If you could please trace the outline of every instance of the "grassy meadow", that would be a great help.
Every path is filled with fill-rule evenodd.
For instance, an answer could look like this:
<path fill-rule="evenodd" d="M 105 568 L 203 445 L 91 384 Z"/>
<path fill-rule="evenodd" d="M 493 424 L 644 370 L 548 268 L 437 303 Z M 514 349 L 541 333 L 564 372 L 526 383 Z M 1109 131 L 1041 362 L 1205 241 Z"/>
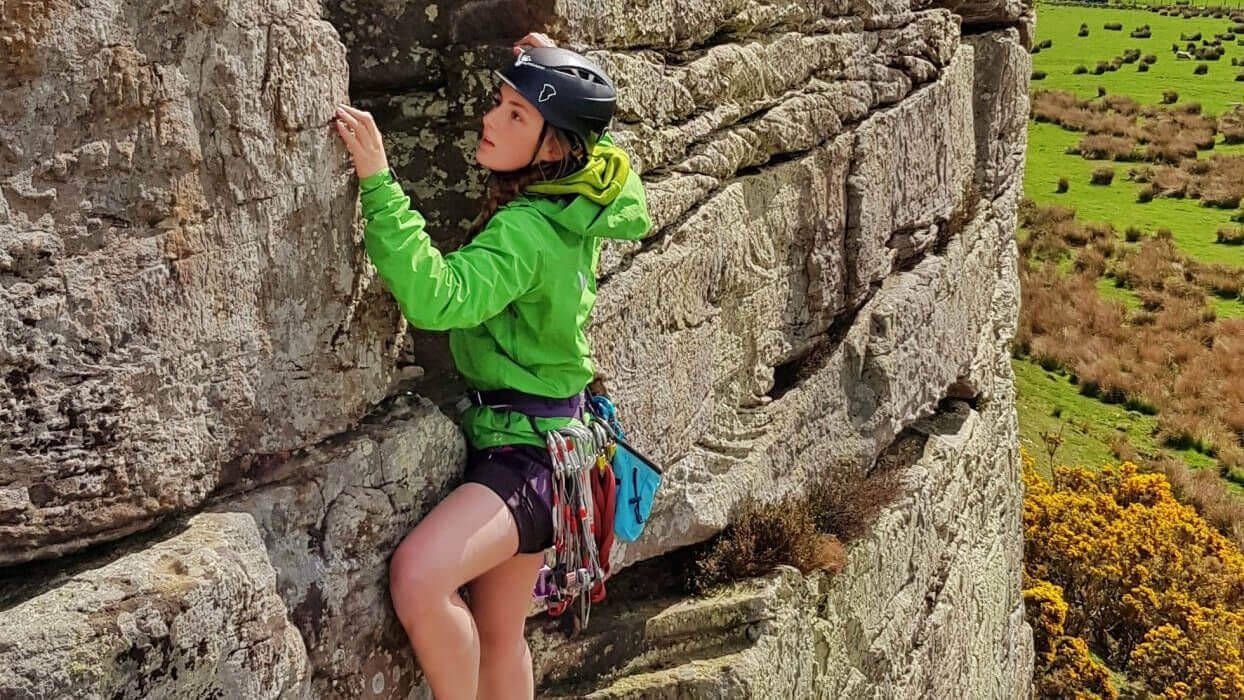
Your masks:
<path fill-rule="evenodd" d="M 1029 269 L 1049 262 L 1063 275 L 1087 275 L 1100 299 L 1118 306 L 1122 324 L 1152 324 L 1161 313 L 1161 280 L 1144 289 L 1133 281 L 1126 261 L 1138 268 L 1141 248 L 1162 228 L 1177 254 L 1217 275 L 1244 274 L 1244 246 L 1217 242 L 1218 229 L 1241 226 L 1239 209 L 1206 206 L 1196 197 L 1159 196 L 1143 203 L 1139 200 L 1146 183 L 1134 178 L 1137 170 L 1156 164 L 1140 160 L 1092 160 L 1068 151 L 1087 135 L 1054 123 L 1030 120 L 1024 194 L 1036 204 L 1073 209 L 1077 223 L 1113 226 L 1105 257 L 1061 244 L 1057 250 L 1038 248 L 1024 256 Z M 1137 103 L 1217 117 L 1244 100 L 1244 66 L 1231 66 L 1232 58 L 1244 65 L 1244 32 L 1232 40 L 1221 40 L 1222 56 L 1216 60 L 1177 60 L 1171 46 L 1187 51 L 1188 38 L 1197 32 L 1207 41 L 1229 31 L 1237 22 L 1224 18 L 1165 16 L 1145 10 L 1038 5 L 1033 71 L 1032 91 L 1064 90 L 1085 101 L 1098 101 L 1100 96 L 1128 96 Z M 1022 446 L 1036 459 L 1040 471 L 1048 470 L 1045 435 L 1062 434 L 1054 462 L 1095 466 L 1125 457 L 1172 458 L 1195 469 L 1219 469 L 1228 429 L 1218 430 L 1215 440 L 1171 439 L 1172 410 L 1198 410 L 1169 396 L 1177 387 L 1177 377 L 1164 390 L 1153 385 L 1164 377 L 1149 377 L 1149 386 L 1137 380 L 1127 386 L 1148 386 L 1143 403 L 1172 408 L 1146 413 L 1130 408 L 1117 398 L 1111 403 L 1090 396 L 1073 365 L 1038 360 L 1021 352 L 1015 361 Z M 1187 313 L 1204 315 L 1195 333 L 1211 334 L 1229 320 L 1244 318 L 1244 302 L 1236 290 L 1223 291 L 1197 277 L 1202 289 L 1182 294 L 1167 279 L 1168 302 L 1177 293 L 1202 303 L 1187 306 Z M 1244 143 L 1228 144 L 1220 132 L 1209 147 L 1199 147 L 1194 157 L 1205 161 L 1217 156 L 1244 156 Z M 1107 63 L 1130 52 L 1147 58 L 1120 63 L 1116 69 L 1093 74 L 1099 62 Z M 1093 171 L 1105 167 L 1115 171 L 1110 185 L 1091 184 Z M 1223 479 L 1231 492 L 1244 492 L 1237 479 Z M 1142 39 L 1129 34 L 1147 24 L 1151 36 Z M 1133 368 L 1127 358 L 1115 363 L 1125 373 Z M 1135 117 L 1135 125 L 1143 126 L 1153 115 Z M 1190 434 L 1212 430 L 1198 426 L 1185 429 Z M 1179 94 L 1174 103 L 1163 97 L 1172 90 Z M 1123 26 L 1120 31 L 1104 29 L 1109 22 Z M 1179 260 L 1166 260 L 1168 267 L 1181 269 Z M 1206 65 L 1205 74 L 1195 74 L 1196 65 Z M 1089 36 L 1076 36 L 1086 24 Z M 1060 193 L 1060 178 L 1068 183 Z"/>

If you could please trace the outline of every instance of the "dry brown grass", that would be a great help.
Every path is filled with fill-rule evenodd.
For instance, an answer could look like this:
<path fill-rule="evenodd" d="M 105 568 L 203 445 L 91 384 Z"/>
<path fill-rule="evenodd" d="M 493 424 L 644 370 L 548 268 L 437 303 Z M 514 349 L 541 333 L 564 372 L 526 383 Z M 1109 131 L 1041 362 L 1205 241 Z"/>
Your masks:
<path fill-rule="evenodd" d="M 1141 106 L 1127 96 L 1111 95 L 1095 100 L 1082 100 L 1065 91 L 1038 91 L 1033 96 L 1031 111 L 1035 121 L 1054 123 L 1071 130 L 1086 132 L 1086 136 L 1074 150 L 1089 159 L 1146 160 L 1175 165 L 1188 158 L 1196 158 L 1198 150 L 1212 149 L 1217 139 L 1217 123 L 1214 118 L 1201 114 L 1200 103 L 1190 102 L 1169 107 L 1156 105 Z"/>
<path fill-rule="evenodd" d="M 1078 154 L 1087 159 L 1128 161 L 1138 160 L 1140 155 L 1137 151 L 1137 141 L 1130 137 L 1122 137 L 1105 134 L 1088 134 L 1082 138 L 1078 144 L 1070 150 L 1071 153 Z"/>
<path fill-rule="evenodd" d="M 1167 458 L 1152 461 L 1151 466 L 1165 475 L 1171 484 L 1173 493 L 1178 499 L 1195 507 L 1201 517 L 1240 547 L 1244 547 L 1244 502 L 1229 492 L 1221 477 L 1209 470 L 1190 468 L 1181 462 Z"/>
<path fill-rule="evenodd" d="M 1172 447 L 1194 449 L 1216 458 L 1225 470 L 1238 469 L 1244 477 L 1244 320 L 1217 320 L 1206 295 L 1237 296 L 1244 287 L 1244 272 L 1226 265 L 1206 265 L 1179 255 L 1169 234 L 1146 237 L 1135 244 L 1122 244 L 1110 227 L 1085 226 L 1076 221 L 1072 209 L 1035 206 L 1027 200 L 1021 207 L 1021 222 L 1030 233 L 1021 246 L 1023 298 L 1015 346 L 1020 353 L 1072 371 L 1084 394 L 1159 415 L 1159 440 Z M 1099 296 L 1095 283 L 1105 273 L 1136 294 L 1143 308 L 1135 312 Z M 1060 273 L 1055 263 L 1068 254 L 1074 261 L 1070 273 Z"/>

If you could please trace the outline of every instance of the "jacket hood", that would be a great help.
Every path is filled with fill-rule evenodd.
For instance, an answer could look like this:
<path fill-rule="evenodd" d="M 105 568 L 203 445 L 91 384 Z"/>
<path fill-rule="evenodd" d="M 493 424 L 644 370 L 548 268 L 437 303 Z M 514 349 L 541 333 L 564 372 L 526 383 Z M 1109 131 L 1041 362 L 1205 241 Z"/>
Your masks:
<path fill-rule="evenodd" d="M 651 227 L 642 180 L 630 169 L 629 158 L 623 150 L 613 145 L 610 137 L 606 134 L 594 147 L 584 167 L 574 173 L 557 180 L 536 183 L 527 187 L 525 192 L 544 196 L 525 198 L 527 202 L 566 230 L 588 237 L 634 240 L 645 236 Z"/>

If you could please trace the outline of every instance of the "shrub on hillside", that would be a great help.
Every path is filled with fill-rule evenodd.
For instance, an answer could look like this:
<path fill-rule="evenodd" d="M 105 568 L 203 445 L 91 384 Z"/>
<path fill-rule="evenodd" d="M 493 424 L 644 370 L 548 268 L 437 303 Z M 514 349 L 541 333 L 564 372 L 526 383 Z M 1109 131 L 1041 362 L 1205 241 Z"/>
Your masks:
<path fill-rule="evenodd" d="M 1057 184 L 1056 193 L 1066 193 L 1069 188 L 1069 183 L 1067 177 L 1060 177 Z"/>
<path fill-rule="evenodd" d="M 1142 684 L 1146 692 L 1168 698 L 1236 697 L 1244 691 L 1244 555 L 1191 508 L 1174 500 L 1169 481 L 1160 474 L 1144 474 L 1132 463 L 1102 467 L 1099 473 L 1082 468 L 1055 467 L 1053 486 L 1037 476 L 1032 458 L 1023 454 L 1023 475 L 1026 493 L 1024 509 L 1026 600 L 1033 602 L 1034 642 L 1039 638 L 1048 650 L 1053 632 L 1072 637 L 1111 641 L 1099 649 L 1108 662 Z M 1067 674 L 1077 682 L 1096 674 Z M 1059 599 L 1076 601 L 1064 608 Z"/>
<path fill-rule="evenodd" d="M 1078 75 L 1087 73 L 1088 69 L 1082 64 L 1076 66 L 1073 70 L 1073 74 Z"/>
<path fill-rule="evenodd" d="M 1112 31 L 1121 31 L 1123 27 L 1121 23 L 1115 22 L 1110 22 L 1104 24 L 1104 29 Z"/>
<path fill-rule="evenodd" d="M 1111 683 L 1109 672 L 1105 667 L 1093 660 L 1083 639 L 1065 634 L 1064 625 L 1068 606 L 1063 597 L 1063 589 L 1047 581 L 1030 579 L 1025 574 L 1023 592 L 1025 616 L 1032 629 L 1035 655 L 1033 685 L 1034 696 L 1041 698 L 1080 698 L 1084 700 L 1115 700 L 1120 696 Z"/>
<path fill-rule="evenodd" d="M 1081 27 L 1076 35 L 1079 37 L 1085 37 L 1089 36 L 1089 30 L 1085 27 Z"/>
<path fill-rule="evenodd" d="M 1141 52 L 1137 49 L 1127 49 L 1122 56 L 1122 62 L 1130 64 L 1140 60 Z"/>
<path fill-rule="evenodd" d="M 1151 185 L 1147 185 L 1140 189 L 1137 194 L 1137 201 L 1141 203 L 1147 203 L 1152 201 L 1156 193 L 1155 188 Z"/>
<path fill-rule="evenodd" d="M 1142 59 L 1143 63 L 1150 64 L 1156 63 L 1157 59 L 1157 56 L 1153 54 L 1146 54 Z"/>
<path fill-rule="evenodd" d="M 1234 80 L 1238 82 L 1243 81 L 1244 81 L 1244 73 L 1240 73 L 1238 74 L 1237 74 Z"/>
<path fill-rule="evenodd" d="M 1193 42 L 1202 40 L 1202 34 L 1198 32 L 1191 34 L 1185 34 L 1181 32 L 1180 37 L 1180 41 L 1191 41 Z"/>
<path fill-rule="evenodd" d="M 1163 90 L 1162 101 L 1163 104 L 1174 104 L 1178 99 L 1178 93 L 1173 90 L 1168 90 L 1164 91 Z"/>
<path fill-rule="evenodd" d="M 1105 87 L 1098 85 L 1097 88 L 1097 94 L 1098 98 L 1106 96 L 1107 92 Z"/>
<path fill-rule="evenodd" d="M 1031 81 L 1037 81 L 1045 79 L 1047 76 L 1046 72 L 1042 71 L 1034 71 L 1031 75 Z"/>
<path fill-rule="evenodd" d="M 1231 27 L 1231 32 L 1234 34 L 1244 34 L 1244 24 L 1236 24 Z"/>
<path fill-rule="evenodd" d="M 1101 75 L 1109 70 L 1109 64 L 1102 61 L 1098 61 L 1093 70 L 1093 75 Z"/>
<path fill-rule="evenodd" d="M 1140 240 L 1144 233 L 1136 226 L 1128 226 L 1125 231 L 1125 240 L 1129 242 L 1136 242 Z"/>
<path fill-rule="evenodd" d="M 1205 75 L 1208 71 L 1208 64 L 1202 63 L 1196 66 L 1194 70 L 1194 75 Z"/>
<path fill-rule="evenodd" d="M 1114 168 L 1108 167 L 1099 167 L 1092 171 L 1090 182 L 1095 185 L 1111 185 L 1115 173 Z"/>
<path fill-rule="evenodd" d="M 1149 64 L 1143 63 L 1139 63 L 1137 69 L 1138 72 L 1149 72 Z"/>
<path fill-rule="evenodd" d="M 1051 48 L 1052 44 L 1052 39 L 1046 39 L 1041 41 L 1039 45 L 1040 49 L 1047 49 Z"/>

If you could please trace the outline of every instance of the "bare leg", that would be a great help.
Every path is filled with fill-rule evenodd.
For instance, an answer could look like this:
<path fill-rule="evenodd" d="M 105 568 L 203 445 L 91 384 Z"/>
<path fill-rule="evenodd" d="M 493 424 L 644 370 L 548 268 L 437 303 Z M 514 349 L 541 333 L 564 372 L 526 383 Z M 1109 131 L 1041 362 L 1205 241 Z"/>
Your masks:
<path fill-rule="evenodd" d="M 480 644 L 479 688 L 477 697 L 481 700 L 531 700 L 535 696 L 531 654 L 524 635 L 525 622 L 532 599 L 533 586 L 544 558 L 542 553 L 517 555 L 480 576 L 469 584 L 471 607 L 478 629 Z"/>
<path fill-rule="evenodd" d="M 400 544 L 390 562 L 390 592 L 396 612 L 409 638 L 416 657 L 436 698 L 440 700 L 473 700 L 477 696 L 480 641 L 473 616 L 457 593 L 458 587 L 514 556 L 518 542 L 516 526 L 504 502 L 490 489 L 478 483 L 465 483 L 456 489 L 430 512 Z"/>

